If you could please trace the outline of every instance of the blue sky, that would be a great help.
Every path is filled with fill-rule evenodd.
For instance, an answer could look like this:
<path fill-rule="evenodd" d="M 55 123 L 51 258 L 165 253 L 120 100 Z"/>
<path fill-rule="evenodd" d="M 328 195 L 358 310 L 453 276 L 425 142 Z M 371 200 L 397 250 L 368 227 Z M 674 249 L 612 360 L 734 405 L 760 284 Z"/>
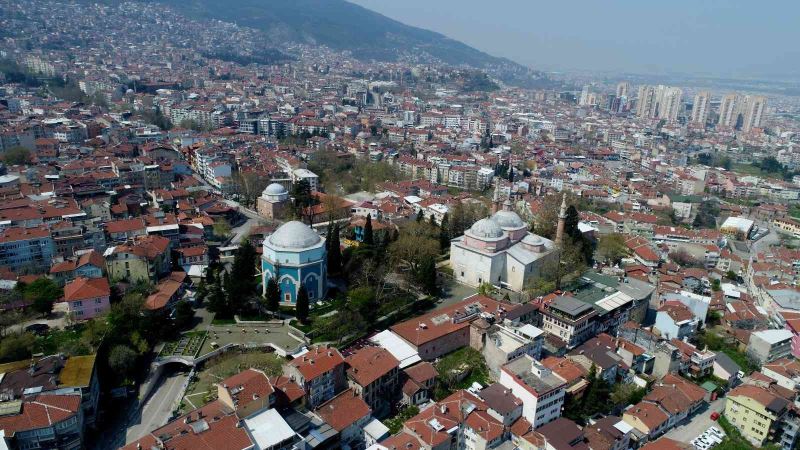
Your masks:
<path fill-rule="evenodd" d="M 785 76 L 800 77 L 800 0 L 659 0 L 492 0 L 349 0 L 407 24 L 436 31 L 494 55 L 507 57 L 521 63 L 545 70 L 565 70 L 626 71 L 642 73 L 664 73 L 673 72 L 735 77 L 750 76 Z"/>

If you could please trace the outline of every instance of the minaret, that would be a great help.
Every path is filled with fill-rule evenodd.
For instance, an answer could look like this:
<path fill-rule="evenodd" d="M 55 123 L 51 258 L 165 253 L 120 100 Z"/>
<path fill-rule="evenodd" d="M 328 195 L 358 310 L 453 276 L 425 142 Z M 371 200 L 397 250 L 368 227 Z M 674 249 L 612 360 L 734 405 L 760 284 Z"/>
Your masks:
<path fill-rule="evenodd" d="M 495 187 L 494 194 L 492 202 L 492 207 L 491 209 L 492 215 L 496 213 L 501 209 L 500 190 L 500 181 L 496 177 L 495 182 Z"/>
<path fill-rule="evenodd" d="M 561 246 L 563 242 L 563 236 L 565 227 L 565 223 L 567 215 L 566 194 L 563 194 L 560 210 L 558 217 L 558 221 L 555 241 L 556 245 Z"/>

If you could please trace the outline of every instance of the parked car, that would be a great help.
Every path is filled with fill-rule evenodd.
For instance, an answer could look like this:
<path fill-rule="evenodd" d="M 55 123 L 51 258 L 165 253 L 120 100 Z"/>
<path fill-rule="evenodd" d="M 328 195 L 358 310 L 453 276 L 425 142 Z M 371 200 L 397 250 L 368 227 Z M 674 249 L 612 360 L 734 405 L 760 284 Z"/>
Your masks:
<path fill-rule="evenodd" d="M 711 420 L 716 421 L 719 419 L 720 415 L 718 412 L 713 412 L 710 416 Z"/>

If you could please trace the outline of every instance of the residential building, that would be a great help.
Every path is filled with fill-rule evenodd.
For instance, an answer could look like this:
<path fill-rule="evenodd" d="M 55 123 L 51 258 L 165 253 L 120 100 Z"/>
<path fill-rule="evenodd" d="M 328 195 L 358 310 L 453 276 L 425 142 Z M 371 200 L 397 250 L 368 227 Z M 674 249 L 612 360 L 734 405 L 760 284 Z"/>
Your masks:
<path fill-rule="evenodd" d="M 347 383 L 345 375 L 345 360 L 336 348 L 314 347 L 304 354 L 294 359 L 284 366 L 284 374 L 305 390 L 306 404 L 310 408 L 315 408 L 346 388 Z"/>
<path fill-rule="evenodd" d="M 726 400 L 724 414 L 730 423 L 737 428 L 746 439 L 756 446 L 760 446 L 769 441 L 780 443 L 783 448 L 790 449 L 796 438 L 798 424 L 795 414 L 791 412 L 791 406 L 790 402 L 771 392 L 766 387 L 746 384 L 735 388 L 728 393 Z"/>
<path fill-rule="evenodd" d="M 764 330 L 751 333 L 746 352 L 748 356 L 759 364 L 765 364 L 789 356 L 791 353 L 792 340 L 794 336 L 791 331 L 784 329 L 777 329 L 775 330 Z"/>
<path fill-rule="evenodd" d="M 64 293 L 63 302 L 66 307 L 66 313 L 75 320 L 87 320 L 105 313 L 110 309 L 110 286 L 106 278 L 89 278 L 79 277 L 64 286 Z"/>
<path fill-rule="evenodd" d="M 535 428 L 552 421 L 561 416 L 561 410 L 564 400 L 566 381 L 528 355 L 523 355 L 502 367 L 499 380 L 500 384 L 510 389 L 512 393 L 523 402 L 523 417 Z"/>
<path fill-rule="evenodd" d="M 55 254 L 55 244 L 48 229 L 43 226 L 32 228 L 9 227 L 0 231 L 0 265 L 15 271 L 24 270 L 40 271 L 49 269 Z"/>
<path fill-rule="evenodd" d="M 382 417 L 390 412 L 397 400 L 400 392 L 399 373 L 399 361 L 388 351 L 382 348 L 369 346 L 358 350 L 345 359 L 348 366 L 347 373 L 348 382 L 353 392 L 367 404 L 376 417 Z"/>

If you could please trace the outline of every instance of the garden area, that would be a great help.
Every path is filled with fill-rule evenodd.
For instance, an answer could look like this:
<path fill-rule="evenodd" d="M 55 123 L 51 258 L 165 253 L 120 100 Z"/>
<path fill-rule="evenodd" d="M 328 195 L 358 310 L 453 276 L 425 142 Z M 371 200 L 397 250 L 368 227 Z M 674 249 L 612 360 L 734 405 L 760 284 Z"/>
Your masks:
<path fill-rule="evenodd" d="M 215 384 L 246 369 L 253 368 L 264 371 L 268 376 L 279 376 L 282 372 L 282 366 L 286 361 L 278 355 L 261 351 L 247 352 L 232 351 L 213 358 L 203 363 L 190 382 L 180 407 L 182 413 L 203 405 L 217 398 L 217 389 Z"/>
<path fill-rule="evenodd" d="M 159 355 L 160 358 L 166 358 L 172 356 L 181 356 L 193 358 L 196 357 L 206 337 L 206 332 L 202 331 L 193 331 L 181 335 L 178 339 L 171 341 L 165 343 Z"/>
<path fill-rule="evenodd" d="M 436 401 L 442 400 L 457 390 L 470 388 L 475 381 L 485 387 L 489 385 L 491 381 L 489 370 L 481 353 L 470 347 L 464 347 L 441 358 L 435 365 L 439 375 L 438 381 L 434 395 Z"/>

